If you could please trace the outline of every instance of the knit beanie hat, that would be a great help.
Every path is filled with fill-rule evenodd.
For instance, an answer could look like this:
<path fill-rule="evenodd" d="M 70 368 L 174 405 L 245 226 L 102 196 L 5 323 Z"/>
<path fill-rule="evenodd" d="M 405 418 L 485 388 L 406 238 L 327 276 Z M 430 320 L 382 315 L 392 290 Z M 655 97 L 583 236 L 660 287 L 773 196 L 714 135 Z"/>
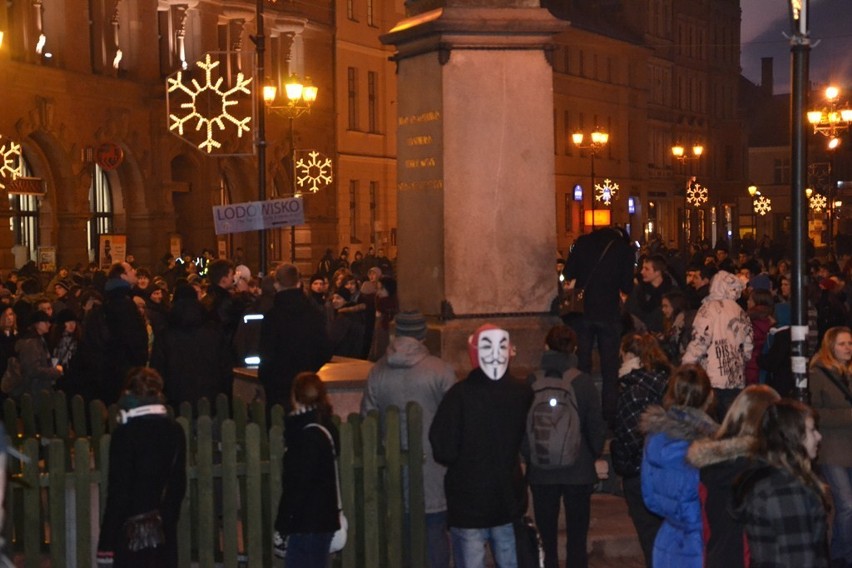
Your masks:
<path fill-rule="evenodd" d="M 412 337 L 421 340 L 425 339 L 427 331 L 426 319 L 420 311 L 414 310 L 402 311 L 397 314 L 394 319 L 396 336 Z"/>

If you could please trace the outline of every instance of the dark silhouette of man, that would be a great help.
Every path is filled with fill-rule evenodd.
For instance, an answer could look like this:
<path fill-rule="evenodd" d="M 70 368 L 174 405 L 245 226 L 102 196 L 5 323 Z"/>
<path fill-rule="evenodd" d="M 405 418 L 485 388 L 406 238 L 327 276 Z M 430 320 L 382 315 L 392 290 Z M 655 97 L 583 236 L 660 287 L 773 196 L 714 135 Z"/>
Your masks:
<path fill-rule="evenodd" d="M 323 314 L 303 292 L 298 267 L 289 263 L 278 265 L 274 277 L 275 294 L 272 307 L 265 315 L 261 326 L 259 352 L 261 358 L 258 377 L 265 390 L 267 408 L 280 403 L 288 412 L 291 408 L 290 393 L 294 377 L 301 372 L 316 372 L 331 359 L 331 346 L 328 338 Z"/>

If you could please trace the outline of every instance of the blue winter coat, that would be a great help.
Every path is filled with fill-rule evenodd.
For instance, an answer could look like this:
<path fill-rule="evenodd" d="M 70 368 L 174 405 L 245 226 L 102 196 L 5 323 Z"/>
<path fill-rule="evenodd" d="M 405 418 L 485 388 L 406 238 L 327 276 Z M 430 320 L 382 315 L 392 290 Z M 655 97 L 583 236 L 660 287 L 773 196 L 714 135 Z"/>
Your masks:
<path fill-rule="evenodd" d="M 703 539 L 702 514 L 699 496 L 699 471 L 684 460 L 691 441 L 712 435 L 719 426 L 702 411 L 692 408 L 675 406 L 666 411 L 658 406 L 651 406 L 642 417 L 642 426 L 647 438 L 641 469 L 641 481 L 643 498 L 648 509 L 665 519 L 656 537 L 653 552 L 653 568 L 703 568 Z"/>

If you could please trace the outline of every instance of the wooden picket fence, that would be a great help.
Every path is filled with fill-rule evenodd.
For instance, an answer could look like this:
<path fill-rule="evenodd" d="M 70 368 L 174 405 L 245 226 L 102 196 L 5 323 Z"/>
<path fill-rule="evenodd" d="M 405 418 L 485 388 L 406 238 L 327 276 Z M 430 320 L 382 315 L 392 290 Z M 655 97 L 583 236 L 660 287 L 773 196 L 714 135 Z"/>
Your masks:
<path fill-rule="evenodd" d="M 25 396 L 20 405 L 4 404 L 4 418 L 12 434 L 12 443 L 30 459 L 25 463 L 12 460 L 9 471 L 12 482 L 7 488 L 5 536 L 10 553 L 22 558 L 24 566 L 38 568 L 47 556 L 52 567 L 93 566 L 98 530 L 105 506 L 109 463 L 110 430 L 117 421 L 104 418 L 115 413 L 94 402 L 85 413 L 81 402 L 72 401 L 71 417 L 59 407 L 65 405 L 64 398 L 45 395 L 34 401 Z M 178 530 L 180 567 L 274 567 L 272 551 L 272 528 L 281 492 L 283 444 L 283 411 L 277 406 L 270 414 L 271 428 L 266 428 L 266 413 L 261 403 L 249 406 L 237 401 L 230 408 L 227 400 L 216 400 L 217 413 L 212 417 L 203 403 L 194 419 L 189 407 L 181 408 L 178 419 L 187 437 L 187 493 L 183 503 Z M 349 522 L 348 544 L 334 559 L 335 568 L 396 568 L 405 562 L 414 568 L 426 566 L 426 537 L 423 477 L 422 410 L 413 402 L 407 406 L 407 451 L 403 451 L 400 411 L 392 407 L 385 415 L 385 436 L 376 413 L 364 417 L 354 414 L 340 424 L 340 477 L 343 508 Z M 408 491 L 410 522 L 405 523 L 404 490 Z"/>

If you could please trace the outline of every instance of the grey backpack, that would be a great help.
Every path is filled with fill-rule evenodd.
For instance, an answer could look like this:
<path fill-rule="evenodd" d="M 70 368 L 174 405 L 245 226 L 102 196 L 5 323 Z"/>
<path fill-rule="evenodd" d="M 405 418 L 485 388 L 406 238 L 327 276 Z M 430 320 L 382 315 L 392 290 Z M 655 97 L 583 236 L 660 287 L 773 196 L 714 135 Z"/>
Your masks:
<path fill-rule="evenodd" d="M 576 396 L 572 383 L 575 378 L 581 374 L 578 369 L 569 369 L 560 377 L 546 377 L 543 370 L 536 371 L 532 388 L 534 392 L 533 403 L 527 418 L 527 435 L 529 444 L 531 464 L 542 469 L 554 469 L 573 465 L 577 459 L 582 441 L 582 431 Z"/>

